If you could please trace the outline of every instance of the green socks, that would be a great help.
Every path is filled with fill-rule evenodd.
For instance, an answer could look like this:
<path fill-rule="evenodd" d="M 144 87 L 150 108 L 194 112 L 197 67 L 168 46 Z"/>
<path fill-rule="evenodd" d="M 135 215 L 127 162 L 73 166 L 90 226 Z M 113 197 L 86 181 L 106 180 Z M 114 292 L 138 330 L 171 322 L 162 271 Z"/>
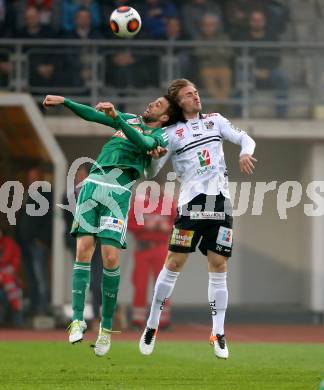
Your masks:
<path fill-rule="evenodd" d="M 103 269 L 102 288 L 102 318 L 101 327 L 110 330 L 112 329 L 112 322 L 116 307 L 118 293 L 120 280 L 120 268 L 118 267 L 114 269 Z M 83 314 L 85 303 L 86 292 L 89 286 L 90 280 L 90 263 L 82 262 L 75 262 L 74 264 L 72 278 L 72 303 L 73 315 L 72 320 L 83 320 Z"/>
<path fill-rule="evenodd" d="M 113 316 L 115 312 L 119 287 L 120 279 L 120 268 L 118 267 L 114 269 L 109 269 L 103 268 L 102 289 L 102 318 L 101 327 L 107 329 L 112 330 L 112 324 Z"/>
<path fill-rule="evenodd" d="M 72 276 L 72 303 L 73 315 L 72 320 L 83 320 L 83 313 L 85 304 L 85 300 L 86 292 L 89 286 L 90 280 L 90 263 L 82 262 L 75 262 L 74 264 Z"/>

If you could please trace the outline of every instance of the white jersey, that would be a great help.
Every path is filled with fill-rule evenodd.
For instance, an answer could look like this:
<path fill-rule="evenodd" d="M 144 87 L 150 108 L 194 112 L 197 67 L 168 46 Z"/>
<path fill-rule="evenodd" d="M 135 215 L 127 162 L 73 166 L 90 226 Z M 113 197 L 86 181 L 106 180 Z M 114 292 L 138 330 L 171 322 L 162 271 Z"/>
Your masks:
<path fill-rule="evenodd" d="M 168 152 L 165 156 L 158 160 L 153 159 L 151 164 L 145 173 L 146 177 L 151 178 L 155 176 L 163 166 L 169 157 L 171 157 L 173 168 L 181 184 L 178 205 L 181 206 L 187 203 L 201 193 L 209 195 L 217 195 L 221 192 L 226 198 L 230 198 L 227 171 L 223 149 L 223 142 L 225 139 L 241 146 L 241 154 L 254 154 L 255 142 L 243 131 L 237 128 L 229 121 L 221 115 L 216 113 L 209 114 L 201 114 L 195 119 L 191 119 L 186 122 L 179 122 L 175 125 L 171 126 L 166 129 L 169 137 Z"/>

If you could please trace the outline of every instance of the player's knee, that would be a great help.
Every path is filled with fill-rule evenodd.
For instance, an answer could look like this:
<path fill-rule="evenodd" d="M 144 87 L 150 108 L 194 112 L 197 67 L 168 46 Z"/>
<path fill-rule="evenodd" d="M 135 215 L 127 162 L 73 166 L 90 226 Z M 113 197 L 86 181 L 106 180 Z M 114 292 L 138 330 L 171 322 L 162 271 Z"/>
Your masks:
<path fill-rule="evenodd" d="M 215 266 L 215 272 L 220 273 L 227 272 L 227 262 L 225 261 L 221 263 L 220 263 Z"/>
<path fill-rule="evenodd" d="M 107 248 L 102 251 L 103 263 L 104 267 L 110 269 L 115 268 L 119 266 L 119 251 L 115 248 L 111 249 L 107 249 Z"/>
<path fill-rule="evenodd" d="M 227 272 L 227 260 L 229 259 L 223 256 L 213 254 L 212 258 L 208 258 L 209 266 L 209 271 L 211 272 L 215 272 L 220 273 Z"/>
<path fill-rule="evenodd" d="M 169 252 L 166 259 L 165 265 L 168 270 L 175 272 L 180 272 L 184 264 L 186 258 L 183 253 L 181 253 Z"/>
<path fill-rule="evenodd" d="M 87 238 L 89 237 L 80 237 L 82 238 L 78 238 L 77 245 L 76 256 L 77 260 L 84 261 L 89 260 L 90 262 L 93 252 L 94 248 L 94 244 L 93 240 L 89 239 Z"/>

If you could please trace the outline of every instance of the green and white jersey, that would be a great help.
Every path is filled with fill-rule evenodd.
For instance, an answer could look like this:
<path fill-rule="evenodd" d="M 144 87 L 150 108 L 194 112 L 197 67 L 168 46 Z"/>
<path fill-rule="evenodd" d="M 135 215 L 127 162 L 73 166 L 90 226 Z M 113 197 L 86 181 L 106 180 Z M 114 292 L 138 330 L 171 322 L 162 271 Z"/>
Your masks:
<path fill-rule="evenodd" d="M 148 148 L 143 142 L 143 149 L 129 140 L 120 126 L 118 126 L 112 137 L 103 147 L 96 161 L 102 167 L 110 167 L 129 168 L 134 169 L 138 174 L 137 178 L 143 173 L 145 168 L 147 168 L 151 161 L 151 157 L 147 153 Z M 165 148 L 168 143 L 168 136 L 164 129 L 160 128 L 152 128 L 147 126 L 143 121 L 142 117 L 130 114 L 119 113 L 119 116 L 129 125 L 141 134 L 148 135 L 156 141 L 154 147 L 160 146 Z M 90 172 L 94 172 L 97 168 L 94 164 Z"/>
<path fill-rule="evenodd" d="M 98 163 L 93 165 L 91 172 L 100 173 L 100 168 L 110 168 L 117 167 L 123 169 L 129 169 L 135 172 L 134 179 L 136 179 L 143 173 L 145 168 L 150 164 L 151 158 L 146 152 L 159 146 L 166 147 L 168 143 L 168 136 L 164 129 L 160 128 L 151 128 L 146 125 L 142 117 L 131 114 L 117 112 L 117 118 L 113 119 L 102 112 L 98 112 L 90 106 L 80 104 L 68 99 L 64 99 L 64 105 L 85 120 L 100 123 L 114 128 L 116 131 L 113 136 L 103 147 L 96 161 Z"/>

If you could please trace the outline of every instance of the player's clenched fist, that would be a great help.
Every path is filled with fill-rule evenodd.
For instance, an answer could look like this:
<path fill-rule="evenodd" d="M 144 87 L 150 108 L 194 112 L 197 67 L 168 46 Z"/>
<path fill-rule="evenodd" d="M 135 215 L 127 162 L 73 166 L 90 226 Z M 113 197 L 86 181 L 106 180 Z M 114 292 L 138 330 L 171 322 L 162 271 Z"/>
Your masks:
<path fill-rule="evenodd" d="M 242 173 L 249 174 L 250 176 L 255 168 L 255 167 L 253 163 L 257 161 L 255 158 L 248 154 L 244 154 L 240 156 L 240 162 L 239 160 L 240 165 L 240 169 Z"/>
<path fill-rule="evenodd" d="M 96 110 L 104 112 L 107 116 L 109 116 L 114 119 L 115 118 L 117 117 L 117 112 L 113 104 L 109 102 L 101 102 L 96 105 Z"/>
<path fill-rule="evenodd" d="M 46 108 L 57 105 L 65 103 L 64 102 L 64 98 L 63 96 L 51 95 L 47 95 L 44 100 L 43 102 L 43 106 Z"/>

